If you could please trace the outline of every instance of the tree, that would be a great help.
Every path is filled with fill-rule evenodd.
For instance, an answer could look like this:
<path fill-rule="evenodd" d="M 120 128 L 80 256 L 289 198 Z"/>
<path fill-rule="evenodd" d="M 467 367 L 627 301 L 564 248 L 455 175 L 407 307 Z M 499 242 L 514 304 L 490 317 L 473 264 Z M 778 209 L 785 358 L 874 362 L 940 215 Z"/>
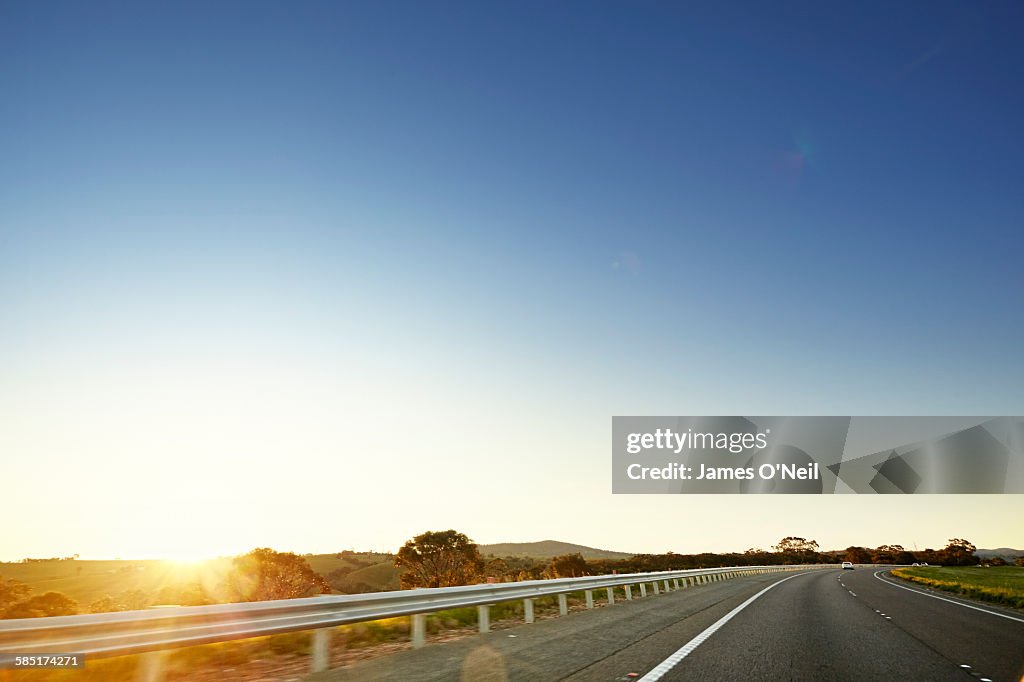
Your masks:
<path fill-rule="evenodd" d="M 118 604 L 112 597 L 108 595 L 91 602 L 87 608 L 89 613 L 105 613 L 119 611 L 121 610 Z"/>
<path fill-rule="evenodd" d="M 399 550 L 394 560 L 395 566 L 403 570 L 400 579 L 402 589 L 425 587 L 445 587 L 470 584 L 479 578 L 483 567 L 483 562 L 477 545 L 465 535 L 454 530 L 441 531 L 428 531 L 406 542 Z"/>
<path fill-rule="evenodd" d="M 226 579 L 227 590 L 233 601 L 260 601 L 298 598 L 330 593 L 330 587 L 324 578 L 312 569 L 305 558 L 290 552 L 280 552 L 267 548 L 257 548 L 246 554 L 234 558 L 232 567 Z"/>
<path fill-rule="evenodd" d="M 117 597 L 105 596 L 90 603 L 87 608 L 89 613 L 119 612 L 120 611 L 141 610 L 146 608 L 150 603 L 150 597 L 142 590 L 138 589 L 122 591 Z"/>
<path fill-rule="evenodd" d="M 489 581 L 493 579 L 499 582 L 509 573 L 510 568 L 507 561 L 498 557 L 491 557 L 486 562 L 483 569 L 483 573 Z"/>
<path fill-rule="evenodd" d="M 169 585 L 162 588 L 159 592 L 157 598 L 157 603 L 165 605 L 196 606 L 214 603 L 201 582 L 196 581 L 191 583 Z"/>
<path fill-rule="evenodd" d="M 5 611 L 4 619 L 47 617 L 78 614 L 78 603 L 60 592 L 47 592 L 47 593 L 29 598 L 12 606 Z"/>
<path fill-rule="evenodd" d="M 886 564 L 913 563 L 912 559 L 908 562 L 899 560 L 906 552 L 904 548 L 900 545 L 888 545 L 882 545 L 875 549 L 872 554 L 872 562 L 876 564 Z"/>
<path fill-rule="evenodd" d="M 858 564 L 863 564 L 870 563 L 872 557 L 870 552 L 865 547 L 852 546 L 845 549 L 845 561 L 847 561 Z"/>
<path fill-rule="evenodd" d="M 124 590 L 118 595 L 117 600 L 120 605 L 119 611 L 136 610 L 142 610 L 147 608 L 150 604 L 150 596 L 144 591 L 140 589 Z"/>
<path fill-rule="evenodd" d="M 589 574 L 589 567 L 586 561 L 580 553 L 557 556 L 552 558 L 546 571 L 549 578 L 581 577 Z"/>
<path fill-rule="evenodd" d="M 976 550 L 975 545 L 965 539 L 959 538 L 953 538 L 948 541 L 947 547 L 943 550 L 945 557 L 944 563 L 948 565 L 970 565 L 977 564 L 979 560 L 974 554 Z"/>
<path fill-rule="evenodd" d="M 817 558 L 819 550 L 819 546 L 816 541 L 792 536 L 781 539 L 773 548 L 779 553 L 800 561 L 811 561 Z"/>
<path fill-rule="evenodd" d="M 9 608 L 26 597 L 30 593 L 32 588 L 20 581 L 13 579 L 7 579 L 0 577 L 0 613 L 4 612 Z"/>
<path fill-rule="evenodd" d="M 1020 556 L 1015 559 L 1014 564 L 1016 566 L 1020 567 L 1024 567 L 1024 556 Z"/>

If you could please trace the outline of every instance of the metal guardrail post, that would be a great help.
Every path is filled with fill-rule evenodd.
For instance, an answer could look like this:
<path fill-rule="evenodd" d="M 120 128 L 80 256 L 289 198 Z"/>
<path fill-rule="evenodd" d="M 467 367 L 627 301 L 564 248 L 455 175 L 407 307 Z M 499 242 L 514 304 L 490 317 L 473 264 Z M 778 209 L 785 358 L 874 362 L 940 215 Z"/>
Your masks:
<path fill-rule="evenodd" d="M 426 642 L 426 614 L 412 614 L 411 627 L 412 648 L 422 648 Z"/>
<path fill-rule="evenodd" d="M 593 594 L 593 590 L 585 590 L 586 604 L 586 608 L 590 609 L 594 608 Z"/>
<path fill-rule="evenodd" d="M 477 609 L 478 611 L 478 631 L 481 633 L 489 632 L 490 628 L 489 611 L 489 605 L 478 605 Z"/>
<path fill-rule="evenodd" d="M 655 595 L 659 595 L 660 593 L 658 582 L 656 580 L 652 582 L 653 590 L 653 591 Z"/>
<path fill-rule="evenodd" d="M 609 586 L 606 590 L 608 605 L 613 605 L 615 601 L 614 594 L 614 588 Z"/>
<path fill-rule="evenodd" d="M 523 600 L 524 604 L 524 618 L 526 623 L 535 623 L 534 612 L 534 604 L 532 598 L 527 598 Z"/>
<path fill-rule="evenodd" d="M 560 615 L 568 615 L 567 595 L 563 593 L 558 595 L 558 598 Z"/>
<path fill-rule="evenodd" d="M 626 585 L 624 586 L 625 598 L 627 600 L 632 600 L 632 586 L 630 585 Z"/>
<path fill-rule="evenodd" d="M 313 631 L 312 635 L 311 650 L 311 659 L 310 664 L 311 672 L 319 672 L 329 669 L 331 629 L 327 628 L 321 628 Z"/>
<path fill-rule="evenodd" d="M 639 584 L 641 596 L 642 598 L 647 596 L 647 593 L 646 584 L 641 582 Z"/>

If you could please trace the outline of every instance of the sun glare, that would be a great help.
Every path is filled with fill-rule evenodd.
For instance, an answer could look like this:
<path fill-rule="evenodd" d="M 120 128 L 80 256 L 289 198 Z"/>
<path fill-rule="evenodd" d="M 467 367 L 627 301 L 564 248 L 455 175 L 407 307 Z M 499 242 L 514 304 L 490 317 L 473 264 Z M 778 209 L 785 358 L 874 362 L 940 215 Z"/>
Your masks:
<path fill-rule="evenodd" d="M 170 565 L 182 568 L 193 568 L 208 562 L 217 557 L 207 554 L 182 552 L 184 553 L 173 553 L 165 557 L 164 561 Z"/>

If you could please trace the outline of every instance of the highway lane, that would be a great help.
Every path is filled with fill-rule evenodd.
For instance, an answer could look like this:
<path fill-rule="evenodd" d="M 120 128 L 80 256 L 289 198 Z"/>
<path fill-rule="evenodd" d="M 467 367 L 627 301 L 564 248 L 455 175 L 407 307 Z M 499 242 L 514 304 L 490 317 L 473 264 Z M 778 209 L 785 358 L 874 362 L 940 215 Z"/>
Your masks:
<path fill-rule="evenodd" d="M 660 680 L 893 680 L 988 680 L 1018 682 L 1024 673 L 1024 617 L 1005 612 L 1010 618 L 992 615 L 990 607 L 968 608 L 883 582 L 873 569 L 864 566 L 854 571 L 824 570 L 792 575 L 767 575 L 736 579 L 491 633 L 448 644 L 436 645 L 313 676 L 311 680 L 525 680 L 622 681 L 646 675 L 733 611 L 732 617 L 663 674 Z"/>
<path fill-rule="evenodd" d="M 702 679 L 835 680 L 878 680 L 887 679 L 968 681 L 972 679 L 1019 680 L 1024 669 L 1024 624 L 953 605 L 881 582 L 868 567 L 851 571 L 819 572 L 782 583 L 758 599 L 663 676 L 662 680 Z"/>
<path fill-rule="evenodd" d="M 843 580 L 870 608 L 884 611 L 898 627 L 957 666 L 970 665 L 975 677 L 987 677 L 994 680 L 1011 680 L 1015 682 L 1024 678 L 1024 614 L 995 606 L 957 598 L 947 593 L 923 590 L 892 578 L 887 571 L 865 569 L 856 572 L 856 576 L 844 576 Z"/>
<path fill-rule="evenodd" d="M 617 600 L 614 605 L 474 636 L 445 644 L 429 644 L 423 649 L 409 650 L 350 666 L 315 674 L 307 679 L 311 682 L 335 682 L 352 680 L 481 681 L 582 679 L 624 679 L 629 672 L 644 672 L 685 641 L 695 636 L 737 605 L 778 579 L 779 574 L 762 574 L 696 586 L 674 592 L 640 598 L 635 587 L 633 601 Z M 603 659 L 614 657 L 623 650 L 630 650 L 632 654 L 610 667 L 600 665 Z"/>

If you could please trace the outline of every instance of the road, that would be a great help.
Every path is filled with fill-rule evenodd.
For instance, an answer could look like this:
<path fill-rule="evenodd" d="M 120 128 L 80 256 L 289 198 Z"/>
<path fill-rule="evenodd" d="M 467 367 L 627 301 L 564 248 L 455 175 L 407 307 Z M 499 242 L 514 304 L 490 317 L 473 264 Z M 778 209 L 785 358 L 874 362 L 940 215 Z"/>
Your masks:
<path fill-rule="evenodd" d="M 554 680 L 590 681 L 667 680 L 928 680 L 1017 682 L 1024 679 L 1024 614 L 906 587 L 877 569 L 861 567 L 853 571 L 820 570 L 792 575 L 758 575 L 709 584 L 549 620 L 414 650 L 311 676 L 310 682 L 361 680 L 458 680 L 486 682 Z"/>

